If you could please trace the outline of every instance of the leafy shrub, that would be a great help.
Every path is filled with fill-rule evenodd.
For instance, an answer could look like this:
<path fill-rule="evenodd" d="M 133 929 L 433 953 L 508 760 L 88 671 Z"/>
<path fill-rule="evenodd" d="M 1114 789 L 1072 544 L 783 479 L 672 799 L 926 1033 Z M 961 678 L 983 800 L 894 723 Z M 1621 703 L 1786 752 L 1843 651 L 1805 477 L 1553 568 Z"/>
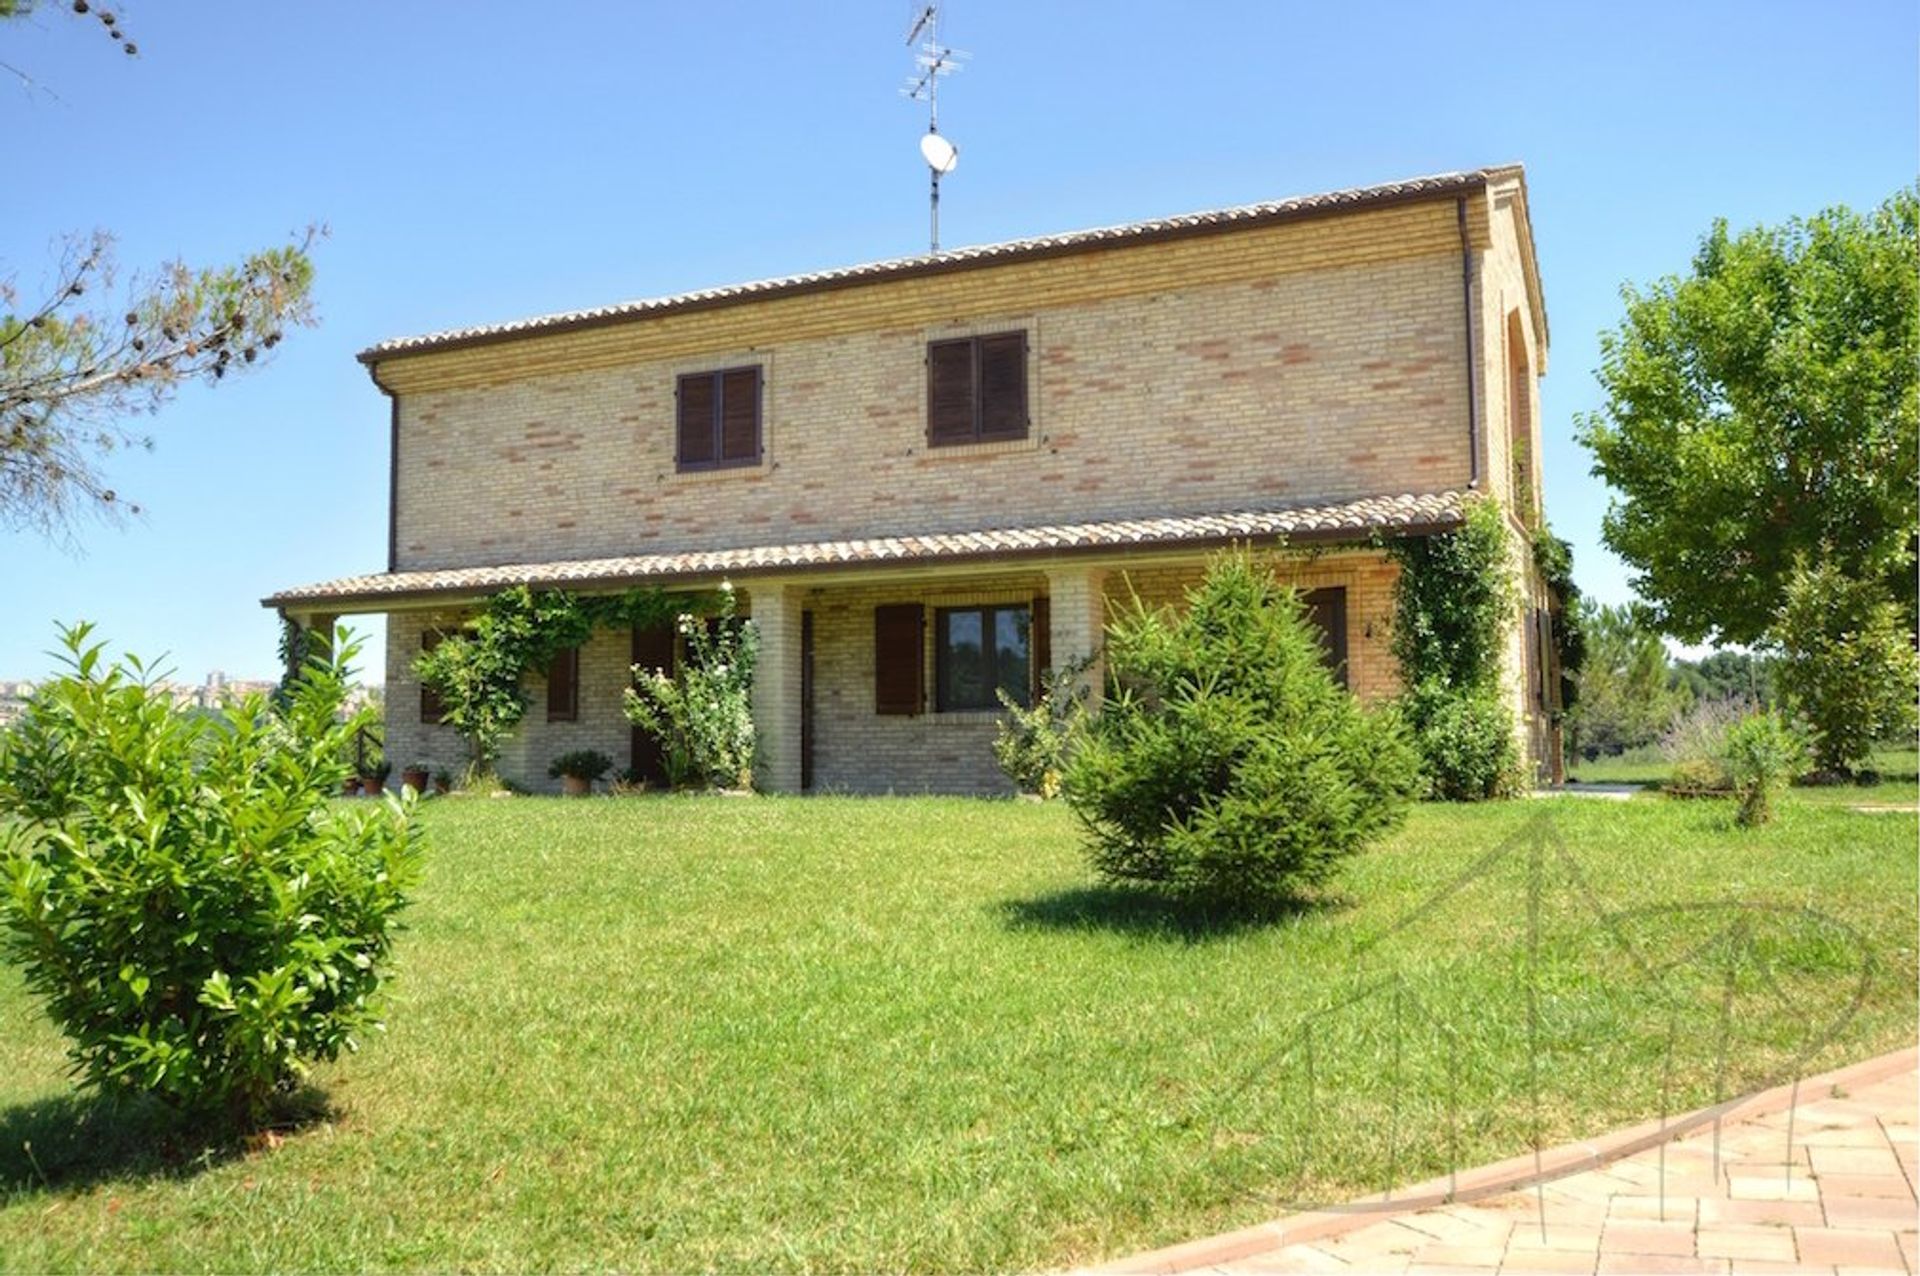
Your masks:
<path fill-rule="evenodd" d="M 568 751 L 554 759 L 549 768 L 548 773 L 550 778 L 566 777 L 596 782 L 612 768 L 612 759 L 600 751 L 589 749 Z"/>
<path fill-rule="evenodd" d="M 1912 638 L 1881 582 L 1848 579 L 1838 568 L 1824 562 L 1809 568 L 1803 561 L 1789 578 L 1775 628 L 1783 654 L 1775 677 L 1785 699 L 1810 724 L 1814 761 L 1823 772 L 1849 775 L 1867 761 L 1877 740 L 1896 736 L 1911 738 L 1915 729 L 1916 678 L 1920 676 Z"/>
<path fill-rule="evenodd" d="M 1032 706 L 1023 706 L 1003 690 L 997 693 L 1007 714 L 998 721 L 993 749 L 998 766 L 1020 791 L 1050 799 L 1059 795 L 1067 757 L 1082 721 L 1090 689 L 1084 679 L 1094 660 L 1089 657 L 1072 662 L 1060 669 L 1043 671 L 1041 690 Z"/>
<path fill-rule="evenodd" d="M 1296 595 L 1243 553 L 1217 557 L 1180 612 L 1139 607 L 1110 626 L 1106 648 L 1111 698 L 1088 722 L 1066 764 L 1063 791 L 1089 833 L 1094 869 L 1109 880 L 1147 882 L 1174 894 L 1243 904 L 1285 897 L 1326 878 L 1342 859 L 1397 824 L 1417 781 L 1417 760 L 1392 711 L 1367 713 L 1334 681 Z"/>
<path fill-rule="evenodd" d="M 1481 686 L 1466 690 L 1451 689 L 1430 682 L 1421 684 L 1405 697 L 1405 712 L 1422 758 L 1427 796 L 1447 801 L 1476 801 L 1511 796 L 1523 786 L 1511 712 L 1493 686 Z"/>
<path fill-rule="evenodd" d="M 1805 770 L 1807 758 L 1805 742 L 1776 712 L 1770 711 L 1748 715 L 1727 732 L 1726 747 L 1727 772 L 1740 802 L 1738 822 L 1749 827 L 1769 822 L 1773 803 L 1779 793 Z"/>
<path fill-rule="evenodd" d="M 715 623 L 709 625 L 693 614 L 682 614 L 676 623 L 685 645 L 685 656 L 672 673 L 634 666 L 635 686 L 624 693 L 624 712 L 630 721 L 651 733 L 661 743 L 667 775 L 675 786 L 745 787 L 751 783 L 755 736 L 751 707 L 751 690 L 758 635 L 751 623 L 737 623 L 732 589 L 725 586 Z"/>
<path fill-rule="evenodd" d="M 345 810 L 328 801 L 349 771 L 342 742 L 358 724 L 338 722 L 353 646 L 342 643 L 285 686 L 278 707 L 254 695 L 210 715 L 178 714 L 148 667 L 132 657 L 109 664 L 84 624 L 64 633 L 66 673 L 40 687 L 15 729 L 0 739 L 0 941 L 68 1037 L 76 1073 L 95 1088 L 147 1092 L 182 1108 L 258 1119 L 274 1095 L 294 1087 L 315 1060 L 331 1060 L 377 1027 L 377 995 L 387 975 L 394 922 L 419 874 L 422 841 L 407 804 L 395 799 Z"/>
<path fill-rule="evenodd" d="M 1683 796 L 1691 796 L 1711 794 L 1725 795 L 1731 791 L 1732 783 L 1724 764 L 1718 757 L 1686 757 L 1675 763 L 1669 778 L 1663 787 L 1668 792 Z"/>

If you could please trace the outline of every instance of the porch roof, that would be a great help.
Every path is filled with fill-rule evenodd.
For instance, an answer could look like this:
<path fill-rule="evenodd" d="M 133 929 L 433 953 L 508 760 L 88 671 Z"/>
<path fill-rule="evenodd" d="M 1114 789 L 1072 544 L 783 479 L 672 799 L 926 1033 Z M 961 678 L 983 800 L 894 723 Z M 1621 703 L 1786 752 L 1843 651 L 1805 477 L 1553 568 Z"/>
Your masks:
<path fill-rule="evenodd" d="M 375 573 L 340 578 L 281 591 L 261 600 L 266 607 L 321 606 L 345 610 L 378 610 L 387 604 L 482 594 L 511 586 L 608 588 L 725 576 L 749 577 L 847 567 L 992 559 L 1029 559 L 1074 553 L 1150 548 L 1204 547 L 1274 540 L 1319 543 L 1358 539 L 1375 532 L 1406 535 L 1442 530 L 1461 521 L 1465 495 L 1449 491 L 1435 494 L 1380 495 L 1331 504 L 811 542 L 573 560 Z"/>

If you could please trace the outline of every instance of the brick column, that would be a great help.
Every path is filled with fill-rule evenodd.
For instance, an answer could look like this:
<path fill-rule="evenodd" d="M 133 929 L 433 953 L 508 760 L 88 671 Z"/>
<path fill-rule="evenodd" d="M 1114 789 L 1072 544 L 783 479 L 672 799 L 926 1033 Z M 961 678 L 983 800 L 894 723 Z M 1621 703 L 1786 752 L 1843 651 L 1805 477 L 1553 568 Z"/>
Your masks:
<path fill-rule="evenodd" d="M 1105 624 L 1105 571 L 1100 569 L 1076 568 L 1056 568 L 1047 571 L 1050 606 L 1050 642 L 1053 667 L 1060 668 L 1102 650 Z M 1103 683 L 1103 664 L 1097 660 L 1081 679 L 1079 684 L 1090 689 L 1088 708 L 1097 710 Z"/>
<path fill-rule="evenodd" d="M 307 659 L 325 658 L 331 653 L 335 627 L 338 621 L 336 614 L 317 613 L 295 614 L 290 617 L 305 632 Z M 299 669 L 289 668 L 286 675 L 290 678 L 299 673 Z"/>
<path fill-rule="evenodd" d="M 751 620 L 758 632 L 759 645 L 752 689 L 752 705 L 757 741 L 755 784 L 764 793 L 798 793 L 801 789 L 801 600 L 798 591 L 779 585 L 759 585 L 750 591 Z"/>

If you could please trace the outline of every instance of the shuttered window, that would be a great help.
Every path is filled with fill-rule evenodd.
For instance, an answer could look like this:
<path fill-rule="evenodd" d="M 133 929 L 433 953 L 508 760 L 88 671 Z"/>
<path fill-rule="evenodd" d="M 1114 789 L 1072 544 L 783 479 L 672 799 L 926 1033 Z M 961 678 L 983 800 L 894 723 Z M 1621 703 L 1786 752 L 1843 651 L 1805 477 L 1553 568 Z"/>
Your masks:
<path fill-rule="evenodd" d="M 547 672 L 547 722 L 570 722 L 579 720 L 579 681 L 580 653 L 578 647 L 570 647 L 556 654 Z"/>
<path fill-rule="evenodd" d="M 1025 332 L 1011 332 L 931 342 L 927 348 L 928 440 L 931 447 L 1026 438 L 1029 428 L 1027 381 L 1027 338 Z"/>
<path fill-rule="evenodd" d="M 761 458 L 763 369 L 758 365 L 683 375 L 678 380 L 676 399 L 676 467 L 683 471 L 757 465 Z"/>
<path fill-rule="evenodd" d="M 1346 603 L 1345 587 L 1315 589 L 1303 595 L 1302 601 L 1311 622 L 1319 633 L 1324 659 L 1340 686 L 1349 687 Z"/>
<path fill-rule="evenodd" d="M 1032 670 L 1031 654 L 1032 612 L 1026 604 L 939 609 L 936 620 L 937 710 L 947 712 L 1002 708 L 997 694 L 1003 690 L 1020 705 L 1031 702 Z"/>
<path fill-rule="evenodd" d="M 438 724 L 444 721 L 446 711 L 443 701 L 437 692 L 423 683 L 420 688 L 420 722 L 428 724 Z M 439 631 L 422 632 L 420 646 L 423 654 L 434 650 L 445 636 Z"/>
<path fill-rule="evenodd" d="M 915 716 L 924 711 L 924 610 L 919 603 L 882 605 L 875 608 L 875 713 L 881 715 Z"/>

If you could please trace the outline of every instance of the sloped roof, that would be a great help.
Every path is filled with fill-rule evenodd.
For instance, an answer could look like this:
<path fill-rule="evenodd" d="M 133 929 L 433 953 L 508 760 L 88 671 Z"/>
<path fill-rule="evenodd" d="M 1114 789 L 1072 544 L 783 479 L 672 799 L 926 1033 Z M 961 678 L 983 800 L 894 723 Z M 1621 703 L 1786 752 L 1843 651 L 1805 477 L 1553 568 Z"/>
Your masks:
<path fill-rule="evenodd" d="M 1069 253 L 1360 209 L 1385 204 L 1459 195 L 1520 171 L 1515 165 L 1436 174 L 1399 181 L 1104 227 L 1022 239 L 787 276 L 494 324 L 461 328 L 383 341 L 359 353 L 361 362 L 372 364 L 403 355 L 485 344 L 526 336 L 575 330 L 676 311 L 712 307 L 912 275 L 961 270 L 1026 258 Z"/>
<path fill-rule="evenodd" d="M 1452 492 L 1377 496 L 1336 504 L 894 536 L 603 558 L 380 573 L 346 577 L 281 591 L 263 600 L 264 606 L 326 605 L 373 610 L 391 602 L 482 594 L 511 586 L 609 588 L 727 576 L 752 576 L 838 567 L 1018 558 L 1076 552 L 1276 540 L 1320 542 L 1358 539 L 1372 533 L 1419 533 L 1446 528 L 1461 520 L 1465 497 Z"/>

